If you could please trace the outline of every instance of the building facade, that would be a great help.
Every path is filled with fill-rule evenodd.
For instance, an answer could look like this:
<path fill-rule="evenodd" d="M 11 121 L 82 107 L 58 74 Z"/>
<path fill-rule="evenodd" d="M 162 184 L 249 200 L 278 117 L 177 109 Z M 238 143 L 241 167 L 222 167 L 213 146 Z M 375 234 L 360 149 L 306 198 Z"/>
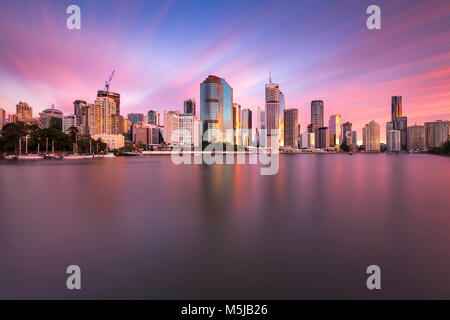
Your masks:
<path fill-rule="evenodd" d="M 196 116 L 196 108 L 195 99 L 191 98 L 184 100 L 184 114 L 190 114 Z"/>
<path fill-rule="evenodd" d="M 387 150 L 390 152 L 400 152 L 401 150 L 401 134 L 400 130 L 388 130 L 386 134 Z"/>
<path fill-rule="evenodd" d="M 425 142 L 425 126 L 415 125 L 407 128 L 408 140 L 407 138 L 408 145 L 408 149 L 409 151 L 418 150 L 424 150 L 426 149 Z"/>
<path fill-rule="evenodd" d="M 252 145 L 254 144 L 253 137 L 252 116 L 252 111 L 249 109 L 245 109 L 243 110 L 242 111 L 242 126 L 241 130 L 242 140 L 242 144 L 247 147 Z"/>
<path fill-rule="evenodd" d="M 371 121 L 371 122 L 365 125 L 365 131 L 366 139 L 365 143 L 366 151 L 371 152 L 380 152 L 380 128 L 379 124 L 374 121 Z"/>
<path fill-rule="evenodd" d="M 439 120 L 434 122 L 425 122 L 424 126 L 425 136 L 425 143 L 427 149 L 440 147 L 446 142 L 450 139 L 450 121 L 443 121 Z"/>
<path fill-rule="evenodd" d="M 147 123 L 155 125 L 160 126 L 161 121 L 160 120 L 160 112 L 152 110 L 149 110 L 147 114 Z"/>
<path fill-rule="evenodd" d="M 292 108 L 293 109 L 288 109 L 284 111 L 284 146 L 294 148 L 298 148 L 298 109 Z"/>
<path fill-rule="evenodd" d="M 179 127 L 179 117 L 180 113 L 177 111 L 168 111 L 164 112 L 164 142 L 170 145 L 177 145 L 179 142 L 180 138 L 178 134 L 177 134 Z"/>
<path fill-rule="evenodd" d="M 202 132 L 209 132 L 205 139 L 210 142 L 224 142 L 224 138 L 223 136 L 224 130 L 233 129 L 232 109 L 233 103 L 233 90 L 229 84 L 224 79 L 210 74 L 200 85 L 200 119 L 202 122 Z"/>
<path fill-rule="evenodd" d="M 342 119 L 341 115 L 331 115 L 329 121 L 329 127 L 330 133 L 333 133 L 335 138 L 333 145 L 334 146 L 340 146 L 341 144 L 341 123 Z"/>

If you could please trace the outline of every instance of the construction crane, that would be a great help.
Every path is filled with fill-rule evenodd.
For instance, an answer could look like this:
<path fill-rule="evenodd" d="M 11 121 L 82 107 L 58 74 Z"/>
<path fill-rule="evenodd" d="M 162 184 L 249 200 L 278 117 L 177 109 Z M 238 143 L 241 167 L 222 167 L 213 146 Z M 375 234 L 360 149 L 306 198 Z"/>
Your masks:
<path fill-rule="evenodd" d="M 115 73 L 114 69 L 112 73 L 109 78 L 109 79 L 106 83 L 105 85 L 107 93 L 108 91 L 109 93 L 109 90 L 110 84 Z"/>

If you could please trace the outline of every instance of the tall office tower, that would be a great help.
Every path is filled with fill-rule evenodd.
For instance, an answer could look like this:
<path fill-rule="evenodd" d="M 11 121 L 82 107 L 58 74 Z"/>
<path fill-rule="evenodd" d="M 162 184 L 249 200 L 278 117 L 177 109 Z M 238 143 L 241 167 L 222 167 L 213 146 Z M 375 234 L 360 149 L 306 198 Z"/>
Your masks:
<path fill-rule="evenodd" d="M 84 110 L 83 110 L 87 105 L 86 101 L 82 100 L 76 100 L 73 102 L 74 108 L 74 114 L 76 118 L 76 124 L 77 126 L 81 126 L 83 122 Z"/>
<path fill-rule="evenodd" d="M 149 110 L 147 116 L 147 120 L 148 124 L 153 124 L 159 126 L 160 124 L 160 112 L 152 110 Z"/>
<path fill-rule="evenodd" d="M 97 125 L 95 128 L 94 134 L 99 135 L 111 135 L 115 134 L 114 131 L 114 122 L 113 118 L 116 113 L 116 104 L 114 99 L 107 96 L 97 97 L 94 103 L 94 108 L 97 110 L 94 113 L 94 117 L 100 117 L 100 119 L 94 119 L 94 121 Z"/>
<path fill-rule="evenodd" d="M 293 109 L 288 109 L 284 111 L 284 146 L 290 147 L 293 148 L 298 148 L 298 109 L 292 108 Z"/>
<path fill-rule="evenodd" d="M 281 124 L 280 113 L 281 104 L 280 102 L 282 93 L 279 88 L 279 84 L 273 83 L 271 77 L 269 79 L 269 83 L 265 85 L 265 103 L 266 119 L 265 123 L 267 132 L 267 147 L 271 147 L 271 139 L 272 135 L 277 135 L 279 141 L 281 140 L 280 129 L 280 122 Z M 271 132 L 274 131 L 274 133 Z"/>
<path fill-rule="evenodd" d="M 253 139 L 252 120 L 252 111 L 249 109 L 244 109 L 242 112 L 242 144 L 245 146 L 252 146 L 254 143 Z"/>
<path fill-rule="evenodd" d="M 145 118 L 144 114 L 138 113 L 131 113 L 127 115 L 128 120 L 130 120 L 133 126 L 134 125 L 140 123 L 145 123 Z"/>
<path fill-rule="evenodd" d="M 133 125 L 132 132 L 132 142 L 136 144 L 142 144 L 147 145 L 152 144 L 150 140 L 151 140 L 151 126 L 142 122 Z"/>
<path fill-rule="evenodd" d="M 393 130 L 399 130 L 398 126 L 398 122 L 397 120 L 402 117 L 402 96 L 392 96 L 391 111 L 391 118 L 393 125 Z"/>
<path fill-rule="evenodd" d="M 424 126 L 425 136 L 425 140 L 426 148 L 428 149 L 437 147 L 441 147 L 444 143 L 450 139 L 450 121 L 445 121 L 439 120 L 435 122 L 425 122 Z"/>
<path fill-rule="evenodd" d="M 346 122 L 342 124 L 342 143 L 345 142 L 349 147 L 351 143 L 348 138 L 350 136 L 351 139 L 352 125 L 352 123 L 348 122 Z"/>
<path fill-rule="evenodd" d="M 32 107 L 31 107 L 25 102 L 20 101 L 16 106 L 16 112 L 19 121 L 23 121 L 25 122 L 32 119 Z"/>
<path fill-rule="evenodd" d="M 355 146 L 357 145 L 357 133 L 356 131 L 352 131 L 351 135 L 352 137 L 352 145 Z"/>
<path fill-rule="evenodd" d="M 232 117 L 233 129 L 234 137 L 230 136 L 228 137 L 229 133 L 225 131 L 224 134 L 226 135 L 226 139 L 225 140 L 229 142 L 230 140 L 234 144 L 240 145 L 242 143 L 241 138 L 241 107 L 242 106 L 237 103 L 233 103 L 232 108 Z"/>
<path fill-rule="evenodd" d="M 2 130 L 2 129 L 6 123 L 6 113 L 4 109 L 0 108 L 0 135 Z"/>
<path fill-rule="evenodd" d="M 115 114 L 120 115 L 120 99 L 121 97 L 119 93 L 109 91 L 109 84 L 107 84 L 105 88 L 105 90 L 99 90 L 97 93 L 97 98 L 107 98 L 105 97 L 112 99 L 114 102 L 116 107 Z"/>
<path fill-rule="evenodd" d="M 320 133 L 318 132 L 319 128 L 324 126 L 324 104 L 322 100 L 315 100 L 311 102 L 311 132 L 315 134 L 315 146 L 316 148 L 320 148 L 320 140 L 318 135 Z"/>
<path fill-rule="evenodd" d="M 401 149 L 403 150 L 407 150 L 407 117 L 400 117 L 397 121 L 397 129 L 394 130 L 400 130 L 401 144 Z"/>
<path fill-rule="evenodd" d="M 256 146 L 266 146 L 266 141 L 267 135 L 263 135 L 261 131 L 266 129 L 265 124 L 265 119 L 266 117 L 264 108 L 258 106 L 256 120 L 257 118 L 257 129 L 256 127 L 257 133 L 256 142 Z"/>
<path fill-rule="evenodd" d="M 191 114 L 195 116 L 196 114 L 196 108 L 195 99 L 191 98 L 189 99 L 185 99 L 184 102 L 184 114 Z"/>
<path fill-rule="evenodd" d="M 284 118 L 285 102 L 285 98 L 284 94 L 280 91 L 280 99 L 279 126 L 279 144 L 280 146 L 284 146 L 285 137 L 284 136 L 284 128 L 285 122 L 284 124 L 285 119 Z"/>
<path fill-rule="evenodd" d="M 333 146 L 340 146 L 341 144 L 341 122 L 342 118 L 341 115 L 331 115 L 329 121 L 329 128 L 330 132 L 334 134 L 335 138 L 335 143 L 334 141 Z"/>
<path fill-rule="evenodd" d="M 301 134 L 301 144 L 300 148 L 302 149 L 306 149 L 311 150 L 315 148 L 315 136 L 313 133 L 309 132 L 305 132 Z"/>
<path fill-rule="evenodd" d="M 414 126 L 408 127 L 407 130 L 408 136 L 407 140 L 408 144 L 408 150 L 412 151 L 413 150 L 424 150 L 425 148 L 425 126 L 415 125 Z"/>
<path fill-rule="evenodd" d="M 365 147 L 366 141 L 366 129 L 364 126 L 362 129 L 362 145 L 364 145 Z"/>
<path fill-rule="evenodd" d="M 179 128 L 179 115 L 180 115 L 178 111 L 168 111 L 164 112 L 164 141 L 168 144 L 173 145 L 177 145 L 179 142 L 180 138 L 178 135 L 174 134 Z"/>
<path fill-rule="evenodd" d="M 330 132 L 328 127 L 322 127 L 318 128 L 318 138 L 319 142 L 318 144 L 320 149 L 328 149 L 330 146 L 329 141 L 330 143 L 330 139 L 329 134 Z M 317 146 L 317 143 L 316 144 Z"/>
<path fill-rule="evenodd" d="M 399 130 L 388 130 L 386 134 L 387 150 L 391 152 L 397 152 L 401 151 L 401 143 L 400 139 L 401 133 Z"/>
<path fill-rule="evenodd" d="M 406 150 L 407 148 L 407 117 L 402 116 L 402 96 L 393 96 L 392 99 L 391 108 L 392 120 L 391 118 L 393 130 L 400 130 L 401 132 L 401 142 L 402 150 Z"/>
<path fill-rule="evenodd" d="M 64 130 L 62 130 L 65 134 L 69 134 L 72 127 L 74 127 L 78 129 L 76 123 L 76 116 L 74 115 L 65 115 L 63 116 L 62 129 Z"/>
<path fill-rule="evenodd" d="M 316 124 L 319 128 L 324 126 L 324 104 L 322 100 L 315 100 L 311 102 L 311 123 L 312 125 Z"/>
<path fill-rule="evenodd" d="M 380 150 L 380 128 L 379 124 L 374 121 L 371 121 L 371 122 L 365 125 L 366 139 L 366 151 L 373 152 L 379 152 Z"/>
<path fill-rule="evenodd" d="M 179 120 L 179 130 L 180 128 L 179 142 L 177 143 L 187 146 L 192 146 L 197 147 L 201 145 L 200 134 L 200 123 L 196 116 L 190 113 L 188 114 L 180 114 L 178 118 Z"/>
<path fill-rule="evenodd" d="M 210 74 L 200 85 L 200 118 L 203 127 L 202 134 L 208 130 L 212 130 L 205 137 L 206 140 L 210 142 L 223 142 L 223 130 L 233 129 L 232 113 L 233 97 L 233 90 L 229 84 L 224 79 Z"/>

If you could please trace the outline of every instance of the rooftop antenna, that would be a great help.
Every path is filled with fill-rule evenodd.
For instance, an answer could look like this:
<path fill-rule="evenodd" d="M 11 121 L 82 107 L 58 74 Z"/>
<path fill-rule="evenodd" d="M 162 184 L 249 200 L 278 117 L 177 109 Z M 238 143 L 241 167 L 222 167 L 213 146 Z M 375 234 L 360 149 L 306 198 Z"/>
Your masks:
<path fill-rule="evenodd" d="M 105 85 L 106 91 L 109 92 L 109 90 L 110 84 L 115 73 L 114 69 L 113 71 Z"/>
<path fill-rule="evenodd" d="M 271 70 L 269 70 L 269 79 L 270 85 L 272 83 L 271 72 Z"/>

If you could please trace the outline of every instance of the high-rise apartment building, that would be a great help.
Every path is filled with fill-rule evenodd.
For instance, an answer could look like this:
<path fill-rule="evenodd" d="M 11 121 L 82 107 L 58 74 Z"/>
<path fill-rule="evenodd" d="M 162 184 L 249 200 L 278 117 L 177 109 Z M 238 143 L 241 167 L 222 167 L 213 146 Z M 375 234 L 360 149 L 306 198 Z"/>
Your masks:
<path fill-rule="evenodd" d="M 371 152 L 379 152 L 380 150 L 380 128 L 379 124 L 374 121 L 371 121 L 371 122 L 365 125 L 366 142 L 365 140 L 366 151 Z"/>
<path fill-rule="evenodd" d="M 425 143 L 425 126 L 415 125 L 407 128 L 408 138 L 407 140 L 408 144 L 408 150 L 412 151 L 415 150 L 423 150 L 426 148 Z"/>
<path fill-rule="evenodd" d="M 314 133 L 309 132 L 305 132 L 301 134 L 301 143 L 300 148 L 303 149 L 313 150 L 315 147 L 315 137 Z"/>
<path fill-rule="evenodd" d="M 424 126 L 425 136 L 425 143 L 427 149 L 438 147 L 440 147 L 446 142 L 450 139 L 450 121 L 443 121 L 439 120 L 434 122 L 425 122 Z"/>
<path fill-rule="evenodd" d="M 401 151 L 401 134 L 400 130 L 388 130 L 386 134 L 387 150 L 391 152 L 397 152 Z"/>
<path fill-rule="evenodd" d="M 319 127 L 323 127 L 324 125 L 324 102 L 321 100 L 315 100 L 311 102 L 311 123 L 312 125 L 316 125 Z"/>
<path fill-rule="evenodd" d="M 164 139 L 165 143 L 172 145 L 176 145 L 179 143 L 180 139 L 179 135 L 177 134 L 179 127 L 179 119 L 180 113 L 177 111 L 168 111 L 164 112 Z"/>
<path fill-rule="evenodd" d="M 205 137 L 206 140 L 212 142 L 223 142 L 223 132 L 229 129 L 233 129 L 232 107 L 233 105 L 233 90 L 229 84 L 224 79 L 210 74 L 200 85 L 200 119 L 202 122 L 203 132 L 209 132 Z M 227 141 L 232 143 L 234 141 Z"/>
<path fill-rule="evenodd" d="M 32 107 L 31 107 L 25 102 L 20 101 L 16 106 L 16 114 L 18 118 L 18 121 L 21 121 L 26 122 L 32 119 Z"/>
<path fill-rule="evenodd" d="M 109 98 L 114 101 L 115 105 L 115 114 L 120 115 L 120 99 L 121 97 L 119 93 L 117 93 L 109 91 L 109 86 L 107 86 L 106 90 L 99 90 L 97 93 L 97 99 L 105 98 Z"/>
<path fill-rule="evenodd" d="M 298 148 L 298 109 L 292 108 L 293 109 L 288 109 L 284 111 L 284 146 L 294 148 Z"/>
<path fill-rule="evenodd" d="M 117 116 L 116 109 L 116 104 L 114 99 L 108 96 L 97 97 L 94 103 L 94 118 L 93 120 L 95 124 L 93 134 L 100 135 L 113 135 L 118 133 L 114 131 L 116 127 L 114 116 Z M 91 130 L 92 133 L 92 127 Z"/>
<path fill-rule="evenodd" d="M 190 114 L 195 116 L 196 114 L 196 108 L 195 99 L 191 98 L 184 100 L 184 114 Z"/>

